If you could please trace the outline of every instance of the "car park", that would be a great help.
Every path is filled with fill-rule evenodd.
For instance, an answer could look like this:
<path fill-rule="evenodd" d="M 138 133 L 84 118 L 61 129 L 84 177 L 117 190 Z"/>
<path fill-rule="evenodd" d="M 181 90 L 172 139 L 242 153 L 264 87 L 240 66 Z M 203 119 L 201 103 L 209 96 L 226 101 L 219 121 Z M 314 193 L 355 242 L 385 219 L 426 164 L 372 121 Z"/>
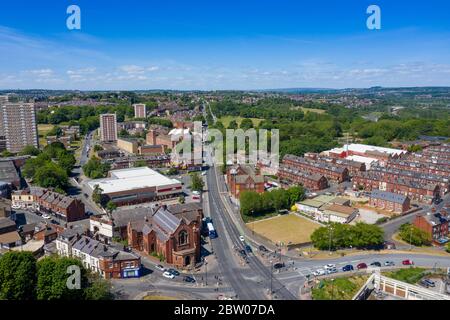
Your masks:
<path fill-rule="evenodd" d="M 355 268 L 351 265 L 347 265 L 345 266 L 341 269 L 345 272 L 353 271 L 354 269 Z"/>
<path fill-rule="evenodd" d="M 373 262 L 370 264 L 370 266 L 375 267 L 381 267 L 381 263 L 377 261 Z"/>
<path fill-rule="evenodd" d="M 314 277 L 315 276 L 319 276 L 324 275 L 326 274 L 325 270 L 321 269 L 319 269 L 313 272 Z"/>
<path fill-rule="evenodd" d="M 386 261 L 384 264 L 384 266 L 395 266 L 395 263 L 392 261 Z"/>
<path fill-rule="evenodd" d="M 188 276 L 184 276 L 183 279 L 183 281 L 191 283 L 195 283 L 197 281 L 192 277 Z"/>
<path fill-rule="evenodd" d="M 179 276 L 180 274 L 180 272 L 172 268 L 168 269 L 167 271 L 175 276 Z"/>
<path fill-rule="evenodd" d="M 163 272 L 167 270 L 166 269 L 164 266 L 160 265 L 156 265 L 155 268 Z"/>
<path fill-rule="evenodd" d="M 403 260 L 402 263 L 404 265 L 414 265 L 414 262 L 412 260 L 406 259 L 408 260 Z"/>
<path fill-rule="evenodd" d="M 168 271 L 165 271 L 163 274 L 163 276 L 170 279 L 174 279 L 175 277 L 173 274 Z"/>
<path fill-rule="evenodd" d="M 368 268 L 367 267 L 367 264 L 365 263 L 361 263 L 357 265 L 357 269 L 359 270 Z"/>

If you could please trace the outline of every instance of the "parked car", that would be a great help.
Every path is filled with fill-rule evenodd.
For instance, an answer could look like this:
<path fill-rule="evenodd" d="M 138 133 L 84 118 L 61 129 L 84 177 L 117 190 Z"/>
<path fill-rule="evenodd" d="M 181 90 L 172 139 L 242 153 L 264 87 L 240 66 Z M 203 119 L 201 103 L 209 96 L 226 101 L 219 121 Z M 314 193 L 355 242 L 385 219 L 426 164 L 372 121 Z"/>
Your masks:
<path fill-rule="evenodd" d="M 248 253 L 252 253 L 252 249 L 248 244 L 247 246 L 246 244 L 245 249 Z"/>
<path fill-rule="evenodd" d="M 324 266 L 325 271 L 326 270 L 331 269 L 335 269 L 336 267 L 336 265 L 334 264 L 328 264 Z"/>
<path fill-rule="evenodd" d="M 402 263 L 404 265 L 414 265 L 414 262 L 412 260 L 406 259 L 408 260 L 403 260 Z"/>
<path fill-rule="evenodd" d="M 345 272 L 353 271 L 354 269 L 355 268 L 351 265 L 347 265 L 345 266 L 341 269 Z"/>
<path fill-rule="evenodd" d="M 367 264 L 365 263 L 361 263 L 357 265 L 357 269 L 359 270 L 368 268 L 367 267 Z"/>
<path fill-rule="evenodd" d="M 180 274 L 181 273 L 176 270 L 172 268 L 169 268 L 167 271 L 175 276 L 179 276 Z"/>
<path fill-rule="evenodd" d="M 242 236 L 239 236 L 239 239 L 241 242 L 245 242 L 245 240 L 244 236 L 240 235 Z"/>
<path fill-rule="evenodd" d="M 192 194 L 194 195 L 198 195 L 196 196 L 200 195 L 200 192 L 198 191 L 193 191 Z"/>
<path fill-rule="evenodd" d="M 315 276 L 319 276 L 324 275 L 326 274 L 325 270 L 321 269 L 319 269 L 313 272 L 314 277 Z"/>
<path fill-rule="evenodd" d="M 272 266 L 276 269 L 280 269 L 286 266 L 285 265 L 282 261 L 281 263 L 277 263 L 273 265 L 275 266 Z"/>
<path fill-rule="evenodd" d="M 258 247 L 259 251 L 264 252 L 268 252 L 268 250 L 265 246 L 261 245 Z"/>
<path fill-rule="evenodd" d="M 429 279 L 424 279 L 422 280 L 421 280 L 419 284 L 420 284 L 425 287 L 427 288 L 431 287 L 435 287 L 436 286 L 435 282 Z"/>
<path fill-rule="evenodd" d="M 239 252 L 242 257 L 246 257 L 247 255 L 246 251 L 243 249 L 242 248 Z"/>
<path fill-rule="evenodd" d="M 163 272 L 167 270 L 166 269 L 164 266 L 160 265 L 156 265 L 155 268 Z"/>
<path fill-rule="evenodd" d="M 174 279 L 175 277 L 173 274 L 167 271 L 166 270 L 163 274 L 163 276 L 170 279 Z"/>
<path fill-rule="evenodd" d="M 194 278 L 189 276 L 184 276 L 183 279 L 183 281 L 191 283 L 195 283 L 196 282 Z"/>
<path fill-rule="evenodd" d="M 387 261 L 383 264 L 386 266 L 395 266 L 395 263 L 392 261 Z"/>
<path fill-rule="evenodd" d="M 326 273 L 329 274 L 337 273 L 338 272 L 336 268 L 328 268 L 330 269 L 326 269 Z"/>
<path fill-rule="evenodd" d="M 380 262 L 376 261 L 374 263 L 373 261 L 370 265 L 370 266 L 377 267 L 381 267 L 382 266 Z"/>
<path fill-rule="evenodd" d="M 51 219 L 51 216 L 47 214 L 43 214 L 42 217 L 42 218 L 47 219 Z"/>

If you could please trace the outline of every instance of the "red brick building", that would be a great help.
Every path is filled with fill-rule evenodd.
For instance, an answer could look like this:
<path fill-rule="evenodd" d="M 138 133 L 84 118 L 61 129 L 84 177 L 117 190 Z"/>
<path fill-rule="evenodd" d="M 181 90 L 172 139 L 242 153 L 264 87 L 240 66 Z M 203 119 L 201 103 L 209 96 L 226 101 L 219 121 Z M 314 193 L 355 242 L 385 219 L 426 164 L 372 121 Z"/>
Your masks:
<path fill-rule="evenodd" d="M 406 196 L 399 194 L 377 190 L 372 190 L 370 197 L 370 205 L 384 210 L 391 211 L 395 213 L 401 214 L 408 211 L 410 208 L 410 199 Z"/>
<path fill-rule="evenodd" d="M 202 222 L 202 213 L 201 206 L 197 203 L 190 203 L 190 204 L 163 206 L 142 220 L 130 222 L 127 228 L 128 238 L 128 242 L 130 246 L 137 250 L 143 251 L 149 254 L 155 253 L 164 257 L 165 261 L 178 267 L 194 267 L 196 262 L 200 260 L 200 253 L 201 247 L 200 238 Z"/>
<path fill-rule="evenodd" d="M 263 193 L 265 189 L 264 188 L 264 177 L 261 175 L 249 165 L 239 165 L 231 167 L 227 171 L 227 182 L 231 193 L 235 198 L 239 198 L 240 194 L 244 191 L 253 191 L 259 193 Z"/>
<path fill-rule="evenodd" d="M 426 213 L 428 214 L 417 215 L 413 222 L 413 225 L 427 233 L 434 243 L 439 244 L 438 240 L 445 238 L 443 237 L 448 237 L 449 231 L 449 222 L 448 218 L 446 214 L 438 213 Z"/>
<path fill-rule="evenodd" d="M 297 184 L 301 184 L 305 188 L 311 191 L 319 191 L 328 188 L 328 181 L 326 177 L 322 175 L 318 174 L 309 174 L 292 167 L 281 165 L 278 171 L 278 176 L 281 182 L 286 185 Z"/>
<path fill-rule="evenodd" d="M 63 219 L 67 222 L 71 222 L 79 220 L 85 218 L 85 208 L 84 204 L 81 200 L 67 196 L 51 191 L 46 190 L 41 196 L 36 199 L 39 205 L 38 209 L 42 212 L 47 212 L 55 215 Z"/>
<path fill-rule="evenodd" d="M 305 172 L 309 174 L 319 174 L 324 176 L 330 181 L 334 181 L 340 183 L 349 180 L 349 171 L 347 167 L 343 166 L 338 166 L 330 162 L 325 161 L 318 159 L 315 160 L 307 158 L 304 158 L 292 155 L 286 155 L 283 159 L 282 164 L 299 170 Z"/>
<path fill-rule="evenodd" d="M 377 190 L 377 189 L 389 192 L 406 195 L 412 200 L 428 203 L 431 203 L 432 200 L 440 197 L 440 188 L 438 184 L 431 184 L 421 183 L 402 178 L 390 179 L 388 177 L 380 175 L 375 172 L 368 171 L 370 172 L 362 172 L 353 178 L 353 188 L 356 190 L 360 189 L 368 191 Z"/>

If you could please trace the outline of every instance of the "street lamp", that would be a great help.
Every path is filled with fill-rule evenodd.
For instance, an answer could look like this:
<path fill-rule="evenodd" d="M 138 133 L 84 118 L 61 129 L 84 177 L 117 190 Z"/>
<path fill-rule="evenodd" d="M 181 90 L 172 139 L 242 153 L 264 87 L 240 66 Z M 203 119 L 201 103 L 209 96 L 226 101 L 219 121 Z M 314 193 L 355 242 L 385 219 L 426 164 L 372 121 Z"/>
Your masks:
<path fill-rule="evenodd" d="M 331 251 L 332 241 L 332 227 L 333 226 L 329 225 L 329 255 L 333 254 L 332 253 Z"/>
<path fill-rule="evenodd" d="M 412 237 L 413 225 L 410 225 L 410 251 L 412 251 Z"/>

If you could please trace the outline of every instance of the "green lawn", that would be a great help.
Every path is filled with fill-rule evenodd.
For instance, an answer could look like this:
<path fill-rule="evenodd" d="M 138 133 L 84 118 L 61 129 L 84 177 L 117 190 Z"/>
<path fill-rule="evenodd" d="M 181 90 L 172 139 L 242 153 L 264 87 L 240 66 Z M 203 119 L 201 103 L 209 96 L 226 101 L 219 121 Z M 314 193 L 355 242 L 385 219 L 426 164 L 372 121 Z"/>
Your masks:
<path fill-rule="evenodd" d="M 225 128 L 228 128 L 229 124 L 232 120 L 235 120 L 240 127 L 240 124 L 244 118 L 240 117 L 232 116 L 224 116 L 218 119 L 221 121 Z M 252 120 L 254 127 L 257 127 L 263 120 L 264 119 L 253 118 L 249 118 Z"/>
<path fill-rule="evenodd" d="M 386 276 L 391 278 L 411 284 L 415 284 L 420 281 L 425 274 L 426 269 L 422 268 L 405 268 L 407 269 L 402 269 L 395 271 L 386 273 Z"/>

